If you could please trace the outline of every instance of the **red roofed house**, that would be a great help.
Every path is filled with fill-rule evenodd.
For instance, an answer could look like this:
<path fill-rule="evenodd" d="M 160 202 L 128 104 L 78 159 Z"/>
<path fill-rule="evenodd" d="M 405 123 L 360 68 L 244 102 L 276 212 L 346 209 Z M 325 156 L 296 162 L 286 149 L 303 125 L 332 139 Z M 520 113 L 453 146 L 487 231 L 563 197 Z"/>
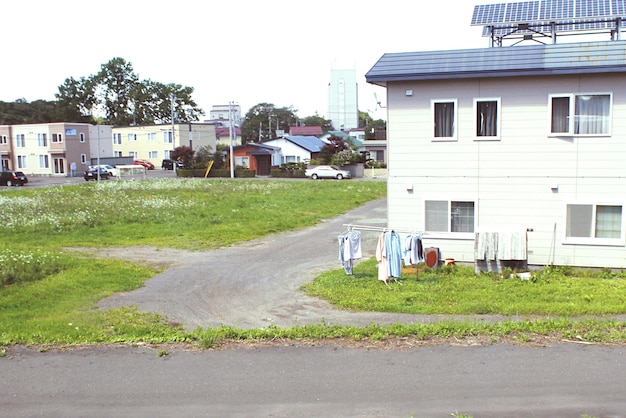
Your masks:
<path fill-rule="evenodd" d="M 324 133 L 321 126 L 291 126 L 289 129 L 289 136 L 320 136 Z"/>

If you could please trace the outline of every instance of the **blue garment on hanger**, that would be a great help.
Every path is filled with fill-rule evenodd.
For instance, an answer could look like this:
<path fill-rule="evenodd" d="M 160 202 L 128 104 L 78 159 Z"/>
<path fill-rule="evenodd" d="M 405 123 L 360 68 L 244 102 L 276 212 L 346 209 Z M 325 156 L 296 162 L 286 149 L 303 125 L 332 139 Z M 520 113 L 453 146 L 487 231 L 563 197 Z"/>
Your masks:
<path fill-rule="evenodd" d="M 400 278 L 401 276 L 402 259 L 403 253 L 403 248 L 399 234 L 392 230 L 385 233 L 385 248 L 388 267 L 388 277 Z"/>

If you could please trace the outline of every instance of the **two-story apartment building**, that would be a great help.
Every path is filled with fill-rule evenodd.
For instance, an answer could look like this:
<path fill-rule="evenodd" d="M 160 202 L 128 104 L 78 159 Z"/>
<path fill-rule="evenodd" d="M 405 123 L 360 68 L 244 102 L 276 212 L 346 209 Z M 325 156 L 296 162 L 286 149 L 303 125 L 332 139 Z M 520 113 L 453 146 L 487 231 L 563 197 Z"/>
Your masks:
<path fill-rule="evenodd" d="M 621 268 L 626 267 L 626 96 L 626 41 L 610 41 L 502 47 L 466 50 L 434 51 L 384 54 L 365 76 L 368 82 L 386 87 L 388 104 L 388 227 L 422 232 L 425 246 L 439 248 L 442 257 L 464 262 L 521 260 L 524 256 L 529 265 L 560 265 Z"/>
<path fill-rule="evenodd" d="M 152 162 L 155 166 L 159 167 L 164 159 L 169 158 L 170 151 L 181 146 L 188 146 L 194 149 L 209 146 L 212 152 L 216 151 L 216 126 L 211 123 L 184 123 L 174 125 L 174 127 L 170 124 L 139 126 L 116 127 L 112 128 L 112 148 L 114 157 L 130 156 Z"/>
<path fill-rule="evenodd" d="M 72 166 L 77 172 L 84 170 L 89 163 L 90 153 L 90 129 L 92 125 L 81 123 L 45 123 L 41 124 L 6 125 L 0 127 L 0 154 L 2 168 L 8 170 L 19 170 L 24 172 L 28 175 L 47 175 L 64 176 L 71 175 Z"/>

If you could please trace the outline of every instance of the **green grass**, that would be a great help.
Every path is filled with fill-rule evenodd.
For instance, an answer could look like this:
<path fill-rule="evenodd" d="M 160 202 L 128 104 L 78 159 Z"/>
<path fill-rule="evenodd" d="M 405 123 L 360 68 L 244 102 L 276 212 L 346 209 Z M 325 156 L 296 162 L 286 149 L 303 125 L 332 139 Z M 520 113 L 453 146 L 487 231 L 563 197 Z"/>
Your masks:
<path fill-rule="evenodd" d="M 450 314 L 467 315 L 486 314 L 517 315 L 568 316 L 621 314 L 626 312 L 626 280 L 618 275 L 602 278 L 586 273 L 580 277 L 573 277 L 547 270 L 534 272 L 530 281 L 487 274 L 475 275 L 472 268 L 454 266 L 430 270 L 416 274 L 404 274 L 397 284 L 391 280 L 389 288 L 374 278 L 377 263 L 372 259 L 356 265 L 353 276 L 348 276 L 340 269 L 320 275 L 314 282 L 305 285 L 308 294 L 324 299 L 341 308 L 354 310 L 420 314 Z"/>
<path fill-rule="evenodd" d="M 595 273 L 548 269 L 534 274 L 531 281 L 474 275 L 473 270 L 453 267 L 407 276 L 387 287 L 377 280 L 374 260 L 368 260 L 355 267 L 355 276 L 346 276 L 341 269 L 328 272 L 306 286 L 306 291 L 346 309 L 417 313 L 475 314 L 488 313 L 545 317 L 537 320 L 507 320 L 496 323 L 468 321 L 425 324 L 356 327 L 321 324 L 283 329 L 272 326 L 262 329 L 246 330 L 224 327 L 188 331 L 160 315 L 140 312 L 134 307 L 103 311 L 96 308 L 97 301 L 114 293 L 136 290 L 161 267 L 89 257 L 87 253 L 67 248 L 149 245 L 187 249 L 211 249 L 283 231 L 309 226 L 386 195 L 386 183 L 361 181 L 331 182 L 236 180 L 169 179 L 163 180 L 107 182 L 38 189 L 1 190 L 0 233 L 11 249 L 0 252 L 0 356 L 10 344 L 52 345 L 114 343 L 189 343 L 208 349 L 228 340 L 319 339 L 383 340 L 392 337 L 409 337 L 419 340 L 428 340 L 436 337 L 457 339 L 486 336 L 494 341 L 505 339 L 527 342 L 540 335 L 590 342 L 626 343 L 625 324 L 609 319 L 575 319 L 580 315 L 606 315 L 626 313 L 624 276 L 605 270 Z M 163 349 L 158 356 L 168 355 Z"/>

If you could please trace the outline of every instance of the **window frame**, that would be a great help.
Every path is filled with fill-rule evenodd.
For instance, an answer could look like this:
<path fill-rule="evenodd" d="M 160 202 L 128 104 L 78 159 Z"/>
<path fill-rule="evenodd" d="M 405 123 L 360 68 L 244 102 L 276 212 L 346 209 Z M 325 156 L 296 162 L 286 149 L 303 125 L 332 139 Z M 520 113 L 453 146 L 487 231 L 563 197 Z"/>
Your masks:
<path fill-rule="evenodd" d="M 499 141 L 501 138 L 502 110 L 501 99 L 500 97 L 479 97 L 473 99 L 473 130 L 474 140 L 479 141 Z M 478 134 L 478 107 L 479 103 L 483 103 L 486 102 L 496 102 L 496 135 L 485 135 L 483 136 Z"/>
<path fill-rule="evenodd" d="M 613 92 L 580 92 L 578 93 L 553 93 L 548 95 L 548 137 L 606 137 L 612 135 L 613 107 Z M 578 118 L 576 104 L 576 98 L 581 96 L 608 96 L 608 114 L 607 131 L 599 133 L 576 133 L 576 125 Z M 554 99 L 561 99 L 566 98 L 569 100 L 567 128 L 567 132 L 553 132 L 553 117 Z"/>
<path fill-rule="evenodd" d="M 24 148 L 26 147 L 25 140 L 25 134 L 16 134 L 16 148 Z"/>
<path fill-rule="evenodd" d="M 458 99 L 454 98 L 444 98 L 440 99 L 431 99 L 431 118 L 433 125 L 432 140 L 438 142 L 454 141 L 458 141 Z M 444 104 L 446 103 L 451 103 L 454 105 L 453 116 L 453 121 L 452 125 L 453 134 L 450 136 L 436 136 L 436 106 L 439 104 Z"/>
<path fill-rule="evenodd" d="M 428 233 L 429 237 L 440 237 L 444 238 L 452 236 L 456 238 L 465 239 L 474 239 L 477 228 L 478 210 L 478 200 L 474 197 L 467 197 L 459 196 L 452 198 L 437 196 L 427 196 L 423 199 L 422 206 L 424 215 L 423 218 L 423 231 Z M 454 203 L 473 203 L 473 224 L 472 231 L 452 231 L 452 207 Z M 447 222 L 446 231 L 428 229 L 432 227 L 427 224 L 427 206 L 428 202 L 446 202 L 447 206 L 445 215 Z"/>
<path fill-rule="evenodd" d="M 38 147 L 46 147 L 48 146 L 47 135 L 46 133 L 38 133 L 37 135 L 38 143 Z"/>
<path fill-rule="evenodd" d="M 615 201 L 605 201 L 601 200 L 597 201 L 583 200 L 585 201 L 568 201 L 564 202 L 563 217 L 564 221 L 563 240 L 563 244 L 580 245 L 611 246 L 626 246 L 626 223 L 625 202 Z M 609 238 L 595 237 L 597 232 L 596 228 L 597 222 L 597 210 L 598 206 L 618 206 L 622 209 L 621 213 L 620 238 Z M 584 237 L 568 236 L 568 224 L 569 226 L 568 211 L 569 207 L 574 205 L 579 206 L 592 206 L 592 212 L 590 230 L 590 237 Z"/>
<path fill-rule="evenodd" d="M 45 169 L 49 169 L 50 168 L 49 161 L 49 155 L 47 154 L 39 154 L 39 168 Z"/>
<path fill-rule="evenodd" d="M 112 136 L 113 145 L 122 145 L 122 138 L 121 133 L 113 133 Z"/>

